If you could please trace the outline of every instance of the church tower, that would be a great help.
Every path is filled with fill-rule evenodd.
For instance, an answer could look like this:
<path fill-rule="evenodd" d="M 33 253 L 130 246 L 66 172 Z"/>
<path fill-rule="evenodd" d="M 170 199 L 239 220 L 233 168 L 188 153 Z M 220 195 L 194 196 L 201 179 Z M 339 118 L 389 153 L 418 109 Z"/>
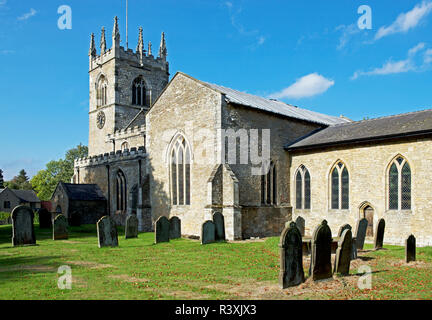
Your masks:
<path fill-rule="evenodd" d="M 89 112 L 89 156 L 114 152 L 123 149 L 122 141 L 115 138 L 120 137 L 125 141 L 133 141 L 135 145 L 131 146 L 123 142 L 128 147 L 144 147 L 145 126 L 145 113 L 161 93 L 169 81 L 169 64 L 167 60 L 167 52 L 165 34 L 162 33 L 158 57 L 153 57 L 151 50 L 151 46 L 149 42 L 149 53 L 144 48 L 143 29 L 139 28 L 138 43 L 135 52 L 131 49 L 122 47 L 119 28 L 119 19 L 115 17 L 112 35 L 112 47 L 108 50 L 106 42 L 105 28 L 101 28 L 100 52 L 99 56 L 97 52 L 94 33 L 91 37 L 89 55 L 89 81 L 90 85 Z"/>

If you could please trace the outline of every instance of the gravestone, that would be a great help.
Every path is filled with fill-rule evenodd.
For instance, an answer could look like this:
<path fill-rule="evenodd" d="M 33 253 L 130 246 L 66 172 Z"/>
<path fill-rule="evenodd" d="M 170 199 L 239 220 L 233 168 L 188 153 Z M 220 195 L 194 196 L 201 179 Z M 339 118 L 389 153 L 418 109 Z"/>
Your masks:
<path fill-rule="evenodd" d="M 342 234 L 338 243 L 338 248 L 336 252 L 334 271 L 334 273 L 344 275 L 348 275 L 349 273 L 351 259 L 352 245 L 352 233 L 350 229 L 345 229 Z"/>
<path fill-rule="evenodd" d="M 213 221 L 215 225 L 215 240 L 218 241 L 225 241 L 225 228 L 224 217 L 220 212 L 216 212 L 213 216 Z"/>
<path fill-rule="evenodd" d="M 355 235 L 356 241 L 357 250 L 363 250 L 365 240 L 368 224 L 368 220 L 364 218 L 362 219 L 357 221 L 356 231 Z"/>
<path fill-rule="evenodd" d="M 106 247 L 117 247 L 118 245 L 118 236 L 116 227 L 114 222 L 111 218 L 110 216 L 103 216 L 97 223 L 97 232 L 99 244 L 99 248 Z"/>
<path fill-rule="evenodd" d="M 12 242 L 13 246 L 28 245 L 35 245 L 36 241 L 33 222 L 34 216 L 33 212 L 31 208 L 26 206 L 18 206 L 13 209 L 11 216 L 12 220 Z"/>
<path fill-rule="evenodd" d="M 340 227 L 338 233 L 338 237 L 341 237 L 343 232 L 343 231 L 347 230 L 351 230 L 352 232 L 352 227 L 348 224 L 344 224 L 344 225 Z"/>
<path fill-rule="evenodd" d="M 302 236 L 295 222 L 291 222 L 289 226 L 284 229 L 281 235 L 279 246 L 280 248 L 280 263 L 279 284 L 282 289 L 298 285 L 304 282 L 304 280 L 302 242 Z"/>
<path fill-rule="evenodd" d="M 53 229 L 53 240 L 63 240 L 68 239 L 68 223 L 67 219 L 64 215 L 60 214 L 59 213 L 54 220 Z"/>
<path fill-rule="evenodd" d="M 181 221 L 178 217 L 174 216 L 169 221 L 170 225 L 169 234 L 169 238 L 172 239 L 176 239 L 181 238 Z"/>
<path fill-rule="evenodd" d="M 216 234 L 215 226 L 214 222 L 209 220 L 209 221 L 204 222 L 202 226 L 201 243 L 202 245 L 207 244 L 215 242 L 215 232 Z"/>
<path fill-rule="evenodd" d="M 135 216 L 137 215 L 131 214 L 133 215 L 129 215 L 126 219 L 125 228 L 125 239 L 136 238 L 138 237 L 138 218 Z"/>
<path fill-rule="evenodd" d="M 405 249 L 406 263 L 408 263 L 412 261 L 416 261 L 416 238 L 413 236 L 415 235 L 411 235 L 406 239 L 405 244 Z"/>
<path fill-rule="evenodd" d="M 375 237 L 374 241 L 375 249 L 376 250 L 383 248 L 383 244 L 385 227 L 385 221 L 384 219 L 380 219 L 377 226 L 375 234 Z"/>
<path fill-rule="evenodd" d="M 301 234 L 303 237 L 305 234 L 305 219 L 300 216 L 299 215 L 296 219 L 295 223 Z"/>
<path fill-rule="evenodd" d="M 357 253 L 357 248 L 356 239 L 354 236 L 352 239 L 352 245 L 351 256 L 351 260 L 356 260 L 358 256 Z"/>
<path fill-rule="evenodd" d="M 155 227 L 155 242 L 156 244 L 165 242 L 169 242 L 170 237 L 170 223 L 167 217 L 163 216 L 160 216 L 156 222 Z"/>
<path fill-rule="evenodd" d="M 330 229 L 326 220 L 324 220 L 320 225 L 316 227 L 312 237 L 311 254 L 310 274 L 314 281 L 319 280 L 330 278 L 332 277 L 331 252 L 332 238 L 332 234 Z"/>
<path fill-rule="evenodd" d="M 38 212 L 39 218 L 39 228 L 44 229 L 48 229 L 52 227 L 52 216 L 50 212 L 44 208 L 40 208 Z"/>

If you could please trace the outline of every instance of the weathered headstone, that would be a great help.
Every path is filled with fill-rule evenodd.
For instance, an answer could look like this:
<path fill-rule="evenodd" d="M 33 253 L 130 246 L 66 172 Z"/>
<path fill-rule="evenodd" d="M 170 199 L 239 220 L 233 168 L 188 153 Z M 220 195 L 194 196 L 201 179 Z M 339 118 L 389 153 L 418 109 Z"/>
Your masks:
<path fill-rule="evenodd" d="M 138 218 L 133 213 L 126 218 L 125 229 L 125 239 L 136 238 L 138 237 Z"/>
<path fill-rule="evenodd" d="M 64 215 L 60 214 L 59 213 L 54 220 L 53 229 L 53 240 L 63 240 L 68 239 L 68 223 L 67 219 Z"/>
<path fill-rule="evenodd" d="M 203 223 L 202 228 L 201 240 L 201 244 L 207 244 L 215 242 L 215 235 L 216 231 L 215 229 L 215 225 L 213 221 L 207 221 Z"/>
<path fill-rule="evenodd" d="M 356 239 L 354 236 L 352 239 L 352 245 L 351 256 L 351 260 L 356 260 L 358 256 L 357 253 L 357 248 Z"/>
<path fill-rule="evenodd" d="M 346 224 L 342 225 L 339 229 L 338 233 L 338 237 L 341 237 L 343 232 L 343 231 L 347 230 L 351 230 L 352 232 L 352 228 L 349 224 Z"/>
<path fill-rule="evenodd" d="M 218 241 L 225 241 L 225 229 L 224 216 L 219 212 L 217 212 L 213 214 L 213 221 L 215 225 L 215 240 Z"/>
<path fill-rule="evenodd" d="M 411 235 L 406 239 L 405 244 L 405 250 L 406 262 L 408 263 L 412 261 L 416 261 L 416 238 L 413 236 L 415 235 Z"/>
<path fill-rule="evenodd" d="M 334 273 L 344 275 L 348 275 L 350 266 L 351 259 L 352 245 L 352 233 L 350 229 L 345 229 L 342 234 L 338 243 L 338 248 L 336 252 L 334 271 Z"/>
<path fill-rule="evenodd" d="M 110 216 L 103 216 L 97 223 L 97 232 L 99 243 L 99 248 L 106 247 L 117 247 L 118 245 L 118 237 L 116 225 Z"/>
<path fill-rule="evenodd" d="M 170 232 L 170 223 L 167 217 L 163 216 L 162 216 L 160 217 L 159 217 L 155 224 L 155 242 L 156 244 L 165 242 L 169 242 L 170 236 L 169 238 Z"/>
<path fill-rule="evenodd" d="M 310 274 L 314 281 L 319 280 L 330 278 L 332 277 L 331 252 L 332 238 L 332 234 L 330 229 L 326 220 L 325 220 L 318 226 L 317 226 L 313 234 L 312 240 Z"/>
<path fill-rule="evenodd" d="M 282 231 L 279 245 L 280 249 L 280 262 L 279 285 L 283 289 L 301 284 L 304 280 L 302 243 L 302 236 L 295 222 L 291 222 L 291 224 Z"/>
<path fill-rule="evenodd" d="M 13 246 L 28 245 L 35 245 L 36 241 L 33 222 L 34 216 L 33 212 L 30 207 L 24 206 L 18 206 L 13 209 L 11 216 L 12 220 L 12 232 L 13 230 L 12 238 L 12 242 Z"/>
<path fill-rule="evenodd" d="M 364 218 L 362 219 L 357 221 L 356 232 L 355 231 L 356 245 L 358 250 L 363 250 L 368 224 L 368 220 Z"/>
<path fill-rule="evenodd" d="M 299 215 L 296 219 L 295 223 L 301 234 L 303 237 L 305 234 L 305 219 L 300 216 Z"/>
<path fill-rule="evenodd" d="M 178 217 L 174 216 L 169 221 L 170 225 L 169 236 L 170 239 L 176 239 L 181 238 L 181 221 Z"/>
<path fill-rule="evenodd" d="M 384 219 L 380 219 L 377 226 L 375 234 L 374 244 L 375 250 L 377 250 L 383 248 L 383 244 L 385 227 L 385 221 Z"/>
<path fill-rule="evenodd" d="M 52 216 L 50 212 L 44 208 L 40 208 L 38 212 L 39 220 L 39 228 L 44 229 L 48 229 L 52 227 Z"/>

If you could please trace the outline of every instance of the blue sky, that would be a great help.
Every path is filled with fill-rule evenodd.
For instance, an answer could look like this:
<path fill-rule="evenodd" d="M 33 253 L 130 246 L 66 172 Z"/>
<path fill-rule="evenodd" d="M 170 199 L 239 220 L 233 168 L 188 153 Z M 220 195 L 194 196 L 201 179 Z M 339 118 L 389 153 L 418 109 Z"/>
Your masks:
<path fill-rule="evenodd" d="M 295 105 L 328 114 L 345 116 L 356 120 L 432 108 L 432 1 L 352 0 L 255 1 L 237 0 L 224 1 L 208 0 L 129 0 L 129 47 L 136 48 L 139 26 L 144 27 L 144 40 L 153 42 L 153 51 L 157 52 L 161 31 L 166 33 L 171 75 L 180 70 L 200 79 L 254 94 L 277 98 Z M 2 135 L 0 153 L 0 168 L 4 170 L 5 179 L 10 179 L 24 167 L 31 177 L 49 161 L 63 157 L 65 151 L 81 143 L 88 144 L 88 51 L 91 31 L 95 33 L 98 47 L 101 27 L 105 26 L 110 47 L 113 16 L 119 15 L 123 46 L 125 38 L 125 0 L 46 0 L 42 1 L 0 0 L 0 102 Z M 72 8 L 72 30 L 61 30 L 57 27 L 58 9 L 63 4 Z M 357 12 L 360 5 L 367 5 L 371 8 L 372 29 L 359 29 L 357 22 L 362 15 Z"/>

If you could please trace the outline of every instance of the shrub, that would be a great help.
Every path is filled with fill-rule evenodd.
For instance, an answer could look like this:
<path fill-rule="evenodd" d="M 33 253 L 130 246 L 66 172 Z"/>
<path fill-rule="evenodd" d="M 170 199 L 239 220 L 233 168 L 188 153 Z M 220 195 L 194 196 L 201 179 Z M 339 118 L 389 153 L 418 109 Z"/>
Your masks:
<path fill-rule="evenodd" d="M 11 214 L 7 212 L 0 212 L 0 221 L 7 220 L 10 216 Z"/>

